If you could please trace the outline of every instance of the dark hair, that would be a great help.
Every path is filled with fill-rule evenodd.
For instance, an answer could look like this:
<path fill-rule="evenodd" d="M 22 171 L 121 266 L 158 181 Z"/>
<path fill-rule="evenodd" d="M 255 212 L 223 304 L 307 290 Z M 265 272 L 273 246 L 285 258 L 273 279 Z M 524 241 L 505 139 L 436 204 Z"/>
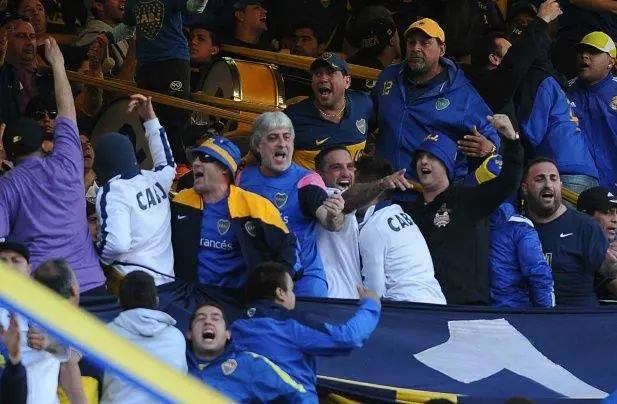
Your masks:
<path fill-rule="evenodd" d="M 477 44 L 472 51 L 471 56 L 471 64 L 480 67 L 487 66 L 489 62 L 489 58 L 490 54 L 497 54 L 499 48 L 497 45 L 496 39 L 501 38 L 509 40 L 509 36 L 503 32 L 492 32 L 481 38 Z"/>
<path fill-rule="evenodd" d="M 45 110 L 50 111 L 57 111 L 57 106 L 55 101 L 50 97 L 43 95 L 37 95 L 30 100 L 27 105 L 24 114 L 27 117 L 34 119 L 34 116 L 37 112 Z"/>
<path fill-rule="evenodd" d="M 556 161 L 552 159 L 545 157 L 540 157 L 542 156 L 534 158 L 528 162 L 524 168 L 523 173 L 523 177 L 521 179 L 526 180 L 532 167 L 538 164 L 545 163 L 550 163 L 557 167 Z"/>
<path fill-rule="evenodd" d="M 281 288 L 287 292 L 286 278 L 285 274 L 292 275 L 291 270 L 288 266 L 281 263 L 273 262 L 264 262 L 253 268 L 247 282 L 246 291 L 246 298 L 248 303 L 261 299 L 270 300 L 275 300 L 276 296 L 276 289 Z"/>
<path fill-rule="evenodd" d="M 292 35 L 297 29 L 307 28 L 311 30 L 319 45 L 320 44 L 326 44 L 329 38 L 327 33 L 322 29 L 319 28 L 315 23 L 308 20 L 302 20 L 293 25 L 292 31 Z"/>
<path fill-rule="evenodd" d="M 73 271 L 65 261 L 61 259 L 54 259 L 45 262 L 34 271 L 33 279 L 52 290 L 59 295 L 68 299 L 74 296 L 74 290 L 73 286 L 76 279 Z"/>
<path fill-rule="evenodd" d="M 222 305 L 216 302 L 212 301 L 208 301 L 196 307 L 194 311 L 192 313 L 189 319 L 189 329 L 193 328 L 192 327 L 192 324 L 196 317 L 197 312 L 202 308 L 205 307 L 213 307 L 217 308 L 221 311 L 223 320 L 224 320 L 226 330 L 228 327 L 228 323 L 225 311 Z"/>
<path fill-rule="evenodd" d="M 393 174 L 394 171 L 389 161 L 380 156 L 363 156 L 355 162 L 356 169 L 356 180 L 361 178 L 362 182 L 368 182 L 383 178 L 384 177 Z"/>
<path fill-rule="evenodd" d="M 316 155 L 314 160 L 315 166 L 316 171 L 323 171 L 324 167 L 324 161 L 326 156 L 331 152 L 339 150 L 343 150 L 347 152 L 347 153 L 351 155 L 346 147 L 342 145 L 332 145 L 334 146 L 329 146 L 323 149 Z"/>
<path fill-rule="evenodd" d="M 129 310 L 138 308 L 155 309 L 158 303 L 158 296 L 156 286 L 153 277 L 141 270 L 137 270 L 131 272 L 124 277 L 120 285 L 119 292 L 119 302 L 123 310 Z"/>
<path fill-rule="evenodd" d="M 196 29 L 201 29 L 209 32 L 213 46 L 220 46 L 220 39 L 219 37 L 210 24 L 198 22 L 190 27 L 190 32 L 191 32 Z"/>

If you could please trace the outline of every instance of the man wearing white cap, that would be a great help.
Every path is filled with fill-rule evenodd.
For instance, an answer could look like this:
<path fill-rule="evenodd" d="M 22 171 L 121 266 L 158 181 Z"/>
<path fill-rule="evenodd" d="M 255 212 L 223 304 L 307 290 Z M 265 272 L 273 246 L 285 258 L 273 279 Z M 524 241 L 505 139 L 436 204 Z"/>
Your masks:
<path fill-rule="evenodd" d="M 577 64 L 578 78 L 573 81 L 568 93 L 574 114 L 579 118 L 579 124 L 585 136 L 586 142 L 598 169 L 600 185 L 611 189 L 615 187 L 617 182 L 617 162 L 614 158 L 617 154 L 617 80 L 612 73 L 615 66 L 615 59 L 617 51 L 614 41 L 604 32 L 595 31 L 585 36 L 578 45 L 578 53 Z"/>

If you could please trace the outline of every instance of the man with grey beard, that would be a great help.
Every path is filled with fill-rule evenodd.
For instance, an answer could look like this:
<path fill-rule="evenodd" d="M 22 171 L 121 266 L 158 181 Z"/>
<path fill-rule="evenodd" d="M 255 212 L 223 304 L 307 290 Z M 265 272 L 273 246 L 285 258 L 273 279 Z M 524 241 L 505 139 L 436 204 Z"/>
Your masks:
<path fill-rule="evenodd" d="M 609 248 L 608 241 L 600 225 L 589 216 L 568 208 L 562 202 L 561 190 L 562 184 L 558 170 L 554 161 L 541 157 L 530 161 L 524 172 L 521 188 L 527 207 L 527 216 L 533 221 L 538 233 L 547 262 L 552 269 L 557 306 L 598 306 L 598 300 L 594 287 L 602 285 L 613 292 L 617 290 L 616 270 L 617 264 L 617 249 Z"/>

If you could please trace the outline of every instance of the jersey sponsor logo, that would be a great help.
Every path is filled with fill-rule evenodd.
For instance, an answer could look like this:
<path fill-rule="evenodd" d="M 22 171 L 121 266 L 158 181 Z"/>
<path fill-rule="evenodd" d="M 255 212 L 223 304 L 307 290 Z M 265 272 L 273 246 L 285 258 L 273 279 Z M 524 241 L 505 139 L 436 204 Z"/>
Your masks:
<path fill-rule="evenodd" d="M 444 110 L 450 106 L 450 101 L 446 98 L 441 97 L 437 99 L 435 104 L 435 108 L 437 111 L 441 111 Z"/>
<path fill-rule="evenodd" d="M 316 145 L 319 146 L 320 146 L 327 141 L 330 137 L 327 137 L 327 138 L 320 140 L 315 140 Z"/>
<path fill-rule="evenodd" d="M 409 215 L 405 213 L 400 213 L 388 218 L 387 223 L 391 230 L 398 232 L 406 227 L 415 225 L 413 221 Z"/>
<path fill-rule="evenodd" d="M 220 219 L 217 221 L 217 230 L 220 235 L 223 235 L 227 233 L 230 228 L 230 220 Z"/>
<path fill-rule="evenodd" d="M 574 234 L 575 233 L 560 233 L 560 238 L 565 238 L 570 236 Z"/>
<path fill-rule="evenodd" d="M 229 242 L 226 240 L 221 240 L 223 241 L 203 238 L 201 238 L 200 241 L 200 246 L 206 248 L 218 250 L 230 251 L 234 249 L 233 243 Z"/>
<path fill-rule="evenodd" d="M 617 111 L 617 96 L 616 96 L 612 98 L 610 104 L 610 108 L 615 111 Z"/>
<path fill-rule="evenodd" d="M 238 365 L 237 361 L 233 359 L 228 359 L 228 360 L 222 363 L 221 365 L 221 369 L 224 375 L 227 376 L 231 375 L 236 369 Z"/>
<path fill-rule="evenodd" d="M 284 207 L 287 202 L 288 198 L 287 194 L 281 192 L 277 192 L 274 196 L 274 198 L 273 202 L 278 209 L 280 209 Z"/>
<path fill-rule="evenodd" d="M 170 83 L 170 89 L 173 91 L 181 91 L 183 86 L 182 82 L 180 81 L 175 80 Z"/>
<path fill-rule="evenodd" d="M 247 221 L 244 226 L 248 234 L 253 237 L 256 237 L 256 227 L 255 223 L 251 221 Z"/>
<path fill-rule="evenodd" d="M 365 135 L 367 130 L 367 127 L 366 120 L 363 118 L 355 122 L 357 128 L 361 134 Z"/>
<path fill-rule="evenodd" d="M 167 199 L 167 195 L 163 187 L 157 182 L 152 186 L 136 194 L 137 203 L 141 210 L 146 210 L 161 203 L 162 202 Z"/>
<path fill-rule="evenodd" d="M 151 0 L 153 1 L 140 2 L 135 8 L 135 16 L 138 28 L 140 32 L 146 39 L 151 40 L 155 39 L 163 25 L 165 10 L 164 4 L 158 0 Z"/>
<path fill-rule="evenodd" d="M 450 215 L 451 211 L 452 210 L 447 208 L 445 202 L 436 213 L 434 219 L 434 225 L 437 227 L 445 227 L 449 224 L 451 220 Z"/>
<path fill-rule="evenodd" d="M 382 95 L 387 96 L 385 95 L 389 95 L 391 90 L 393 86 L 393 81 L 386 81 L 383 86 Z"/>

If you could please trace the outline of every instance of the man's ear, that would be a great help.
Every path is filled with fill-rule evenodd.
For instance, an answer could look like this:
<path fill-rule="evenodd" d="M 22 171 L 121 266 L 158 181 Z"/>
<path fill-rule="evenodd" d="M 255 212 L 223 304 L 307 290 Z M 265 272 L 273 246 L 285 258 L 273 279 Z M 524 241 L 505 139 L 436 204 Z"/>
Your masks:
<path fill-rule="evenodd" d="M 191 331 L 190 329 L 186 331 L 185 334 L 185 338 L 189 341 L 191 341 Z"/>
<path fill-rule="evenodd" d="M 226 339 L 226 341 L 230 341 L 231 337 L 231 332 L 228 330 L 227 329 L 225 333 Z"/>
<path fill-rule="evenodd" d="M 219 54 L 220 50 L 220 47 L 218 46 L 212 46 L 211 51 L 211 56 L 215 56 L 215 55 Z"/>
<path fill-rule="evenodd" d="M 351 76 L 349 75 L 345 76 L 344 75 L 345 87 L 346 89 L 350 89 L 349 88 L 351 84 Z"/>
<path fill-rule="evenodd" d="M 521 191 L 524 197 L 526 197 L 528 193 L 528 188 L 526 183 L 524 182 L 522 182 L 520 186 Z"/>
<path fill-rule="evenodd" d="M 445 54 L 446 50 L 446 44 L 444 43 L 440 43 L 440 55 L 442 58 Z"/>
<path fill-rule="evenodd" d="M 275 291 L 275 296 L 277 300 L 284 301 L 285 296 L 285 292 L 282 288 L 278 287 L 277 287 Z"/>
<path fill-rule="evenodd" d="M 489 62 L 493 65 L 498 65 L 499 63 L 499 59 L 497 55 L 491 53 L 490 55 L 489 53 Z"/>
<path fill-rule="evenodd" d="M 234 16 L 236 20 L 236 21 L 240 22 L 244 22 L 245 18 L 244 17 L 244 11 L 242 10 L 237 10 L 234 12 Z"/>

